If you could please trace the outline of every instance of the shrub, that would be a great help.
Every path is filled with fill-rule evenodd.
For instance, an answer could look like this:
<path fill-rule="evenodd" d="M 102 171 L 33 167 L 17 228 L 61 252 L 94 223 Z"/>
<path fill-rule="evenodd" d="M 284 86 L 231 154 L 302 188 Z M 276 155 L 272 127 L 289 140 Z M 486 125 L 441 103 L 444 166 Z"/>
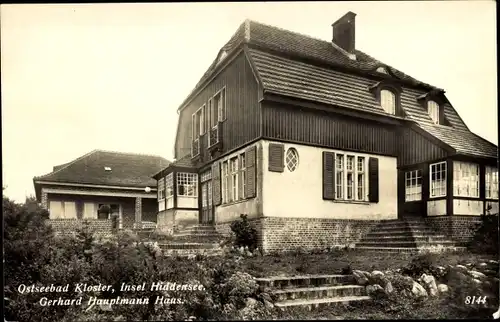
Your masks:
<path fill-rule="evenodd" d="M 257 230 L 248 222 L 247 215 L 241 213 L 240 220 L 232 222 L 230 227 L 235 236 L 234 245 L 238 247 L 244 246 L 243 247 L 247 246 L 252 253 L 257 247 L 258 241 L 257 234 Z"/>
<path fill-rule="evenodd" d="M 499 214 L 486 214 L 481 216 L 481 222 L 477 225 L 477 229 L 471 241 L 468 246 L 471 251 L 477 252 L 485 254 L 499 255 Z"/>
<path fill-rule="evenodd" d="M 434 265 L 438 259 L 438 255 L 434 253 L 428 252 L 426 253 L 419 254 L 412 258 L 409 264 L 402 268 L 402 273 L 410 276 L 414 278 L 419 278 L 423 274 L 432 274 Z"/>

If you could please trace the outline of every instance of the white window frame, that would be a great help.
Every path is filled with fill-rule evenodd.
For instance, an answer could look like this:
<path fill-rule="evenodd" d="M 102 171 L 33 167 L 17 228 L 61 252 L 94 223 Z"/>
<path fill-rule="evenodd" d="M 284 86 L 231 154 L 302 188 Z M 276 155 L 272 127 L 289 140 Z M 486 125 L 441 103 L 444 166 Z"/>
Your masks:
<path fill-rule="evenodd" d="M 485 198 L 499 200 L 498 179 L 499 175 L 499 171 L 497 167 L 487 166 L 485 168 Z"/>
<path fill-rule="evenodd" d="M 287 169 L 289 172 L 293 172 L 298 168 L 299 162 L 299 154 L 296 148 L 290 147 L 292 148 L 288 148 L 288 149 L 285 156 L 285 161 Z M 293 167 L 290 166 L 292 163 Z"/>
<path fill-rule="evenodd" d="M 422 190 L 423 178 L 421 169 L 415 169 L 417 170 L 405 171 L 405 202 L 418 201 L 422 200 Z"/>
<path fill-rule="evenodd" d="M 224 161 L 223 163 L 222 161 L 222 203 L 228 203 L 229 201 L 229 182 L 228 161 Z"/>
<path fill-rule="evenodd" d="M 233 202 L 238 200 L 238 156 L 231 158 L 230 157 L 229 162 L 230 183 L 229 198 L 229 202 Z"/>
<path fill-rule="evenodd" d="M 183 197 L 198 198 L 198 175 L 195 173 L 178 172 L 177 175 L 177 196 Z M 181 187 L 182 189 L 184 191 L 181 191 Z"/>
<path fill-rule="evenodd" d="M 166 199 L 172 198 L 173 196 L 174 191 L 173 190 L 173 173 L 169 173 L 165 178 L 165 195 Z"/>
<path fill-rule="evenodd" d="M 165 180 L 164 178 L 160 178 L 158 181 L 158 189 L 157 187 L 158 195 L 158 200 L 159 202 L 165 200 Z"/>
<path fill-rule="evenodd" d="M 440 107 L 438 103 L 432 100 L 429 100 L 427 103 L 427 107 L 428 113 L 432 120 L 435 124 L 439 124 L 440 114 L 439 116 L 440 111 Z"/>
<path fill-rule="evenodd" d="M 241 180 L 242 190 L 242 195 L 240 196 L 240 200 L 245 199 L 246 191 L 246 163 L 245 154 L 243 153 L 239 156 L 240 158 L 240 163 L 241 167 L 240 172 L 240 176 L 239 180 Z"/>
<path fill-rule="evenodd" d="M 78 211 L 76 205 L 76 201 L 56 201 L 53 200 L 49 201 L 49 218 L 52 219 L 77 219 L 78 217 Z M 69 209 L 68 205 L 72 204 L 72 211 L 74 208 L 74 216 L 69 216 L 69 211 L 68 213 L 67 208 Z M 56 205 L 58 205 L 60 210 L 60 213 L 55 214 L 55 209 L 54 209 Z"/>
<path fill-rule="evenodd" d="M 474 163 L 465 162 L 459 161 L 453 161 L 453 195 L 456 196 L 479 198 L 479 165 Z"/>
<path fill-rule="evenodd" d="M 226 88 L 224 87 L 216 93 L 213 97 L 214 105 L 217 109 L 218 114 L 217 112 L 218 120 L 220 122 L 226 120 L 227 116 L 226 94 Z"/>
<path fill-rule="evenodd" d="M 396 109 L 396 95 L 393 91 L 386 89 L 382 89 L 380 92 L 380 102 L 382 107 L 386 113 L 393 115 L 395 115 Z"/>
<path fill-rule="evenodd" d="M 434 163 L 429 165 L 429 179 L 430 185 L 429 194 L 429 198 L 433 198 L 444 197 L 447 195 L 447 162 L 445 161 Z M 436 178 L 439 172 L 443 177 L 439 180 L 435 179 L 434 181 L 432 178 L 433 173 L 436 173 Z M 444 171 L 443 169 L 444 166 Z"/>
<path fill-rule="evenodd" d="M 367 196 L 368 186 L 366 173 L 367 165 L 367 158 L 364 156 L 360 156 L 352 154 L 347 154 L 335 153 L 335 200 L 354 201 L 367 201 Z M 348 179 L 350 174 L 351 176 L 350 184 Z M 359 183 L 359 178 L 361 178 L 361 186 Z M 349 193 L 350 192 L 351 196 L 349 199 Z"/>

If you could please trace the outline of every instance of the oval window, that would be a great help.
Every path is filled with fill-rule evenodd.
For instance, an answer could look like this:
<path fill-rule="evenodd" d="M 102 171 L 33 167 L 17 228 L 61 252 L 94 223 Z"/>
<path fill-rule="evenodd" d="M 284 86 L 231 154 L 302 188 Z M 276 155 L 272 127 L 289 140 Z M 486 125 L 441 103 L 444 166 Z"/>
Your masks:
<path fill-rule="evenodd" d="M 287 150 L 286 157 L 286 161 L 287 169 L 291 172 L 292 172 L 297 168 L 299 160 L 299 158 L 297 150 L 294 148 L 290 148 Z"/>

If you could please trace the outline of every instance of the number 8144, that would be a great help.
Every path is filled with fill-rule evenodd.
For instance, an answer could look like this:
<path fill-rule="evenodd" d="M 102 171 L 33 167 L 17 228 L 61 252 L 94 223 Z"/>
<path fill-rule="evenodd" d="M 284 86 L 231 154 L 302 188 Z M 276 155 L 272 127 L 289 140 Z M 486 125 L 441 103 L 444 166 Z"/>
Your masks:
<path fill-rule="evenodd" d="M 486 302 L 486 296 L 467 296 L 465 299 L 465 304 L 485 304 Z"/>

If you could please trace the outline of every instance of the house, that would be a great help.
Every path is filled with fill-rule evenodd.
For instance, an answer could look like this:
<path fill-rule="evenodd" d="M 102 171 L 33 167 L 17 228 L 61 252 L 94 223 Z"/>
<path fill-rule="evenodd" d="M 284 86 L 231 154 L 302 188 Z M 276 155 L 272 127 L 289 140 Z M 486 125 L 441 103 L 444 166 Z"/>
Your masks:
<path fill-rule="evenodd" d="M 158 228 L 167 233 L 195 224 L 214 225 L 221 233 L 227 233 L 231 222 L 246 214 L 258 229 L 260 246 L 266 251 L 296 247 L 315 247 L 326 243 L 339 245 L 355 242 L 377 222 L 416 216 L 442 230 L 452 238 L 465 235 L 470 236 L 473 225 L 485 211 L 498 212 L 498 147 L 471 132 L 447 98 L 444 90 L 422 82 L 358 50 L 355 45 L 355 13 L 349 12 L 332 24 L 332 41 L 325 41 L 250 20 L 244 21 L 233 36 L 220 50 L 214 61 L 178 109 L 179 115 L 175 144 L 175 161 L 154 176 L 158 183 Z"/>
<path fill-rule="evenodd" d="M 151 176 L 171 163 L 167 160 L 158 156 L 145 155 L 98 150 L 94 150 L 70 162 L 55 166 L 51 173 L 33 178 L 37 198 L 44 208 L 48 209 L 50 222 L 56 231 L 70 232 L 81 226 L 83 221 L 87 222 L 100 233 L 111 232 L 113 215 L 116 215 L 118 227 L 124 229 L 140 228 L 147 222 L 156 223 L 157 207 L 157 195 L 156 182 Z"/>

